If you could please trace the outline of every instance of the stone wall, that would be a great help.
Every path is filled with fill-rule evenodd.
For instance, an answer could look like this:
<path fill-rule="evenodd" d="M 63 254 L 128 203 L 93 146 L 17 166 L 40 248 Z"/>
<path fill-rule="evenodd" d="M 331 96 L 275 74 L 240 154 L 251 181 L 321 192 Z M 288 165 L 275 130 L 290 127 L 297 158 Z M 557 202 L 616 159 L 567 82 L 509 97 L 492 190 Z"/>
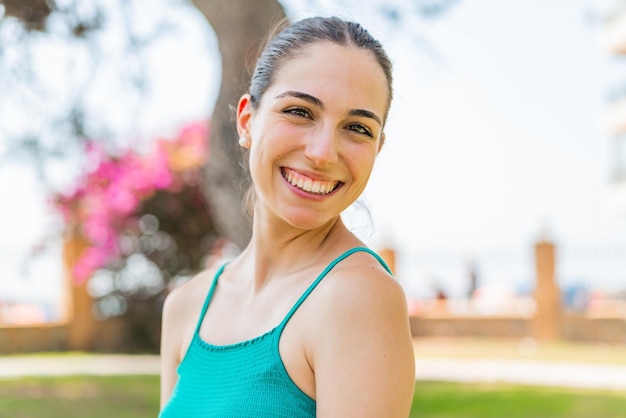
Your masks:
<path fill-rule="evenodd" d="M 61 323 L 32 326 L 6 326 L 0 327 L 0 354 L 37 352 L 52 351 L 62 351 L 67 349 L 68 333 L 68 325 Z"/>
<path fill-rule="evenodd" d="M 412 335 L 416 337 L 489 337 L 514 338 L 522 338 L 529 335 L 531 322 L 526 318 L 496 317 L 455 317 L 411 317 L 410 322 Z"/>
<path fill-rule="evenodd" d="M 617 317 L 612 318 L 610 317 L 590 318 L 582 315 L 566 315 L 563 319 L 561 326 L 561 332 L 564 339 L 576 341 L 584 341 L 603 342 L 615 344 L 626 344 L 626 317 L 619 318 Z"/>
<path fill-rule="evenodd" d="M 411 331 L 414 337 L 475 337 L 498 338 L 518 338 L 533 337 L 533 319 L 522 317 L 464 317 L 454 316 L 426 317 L 414 316 L 410 318 Z M 626 318 L 590 318 L 582 315 L 564 314 L 558 326 L 558 331 L 560 335 L 557 339 L 572 341 L 589 342 L 599 342 L 615 344 L 626 344 Z"/>
<path fill-rule="evenodd" d="M 89 341 L 80 341 L 80 345 L 76 345 L 72 337 L 74 325 L 70 322 L 33 325 L 0 326 L 0 354 L 30 353 L 39 352 L 79 351 L 96 352 L 128 352 L 127 342 L 130 338 L 128 329 L 122 318 L 109 319 L 111 320 L 93 322 L 90 331 Z"/>

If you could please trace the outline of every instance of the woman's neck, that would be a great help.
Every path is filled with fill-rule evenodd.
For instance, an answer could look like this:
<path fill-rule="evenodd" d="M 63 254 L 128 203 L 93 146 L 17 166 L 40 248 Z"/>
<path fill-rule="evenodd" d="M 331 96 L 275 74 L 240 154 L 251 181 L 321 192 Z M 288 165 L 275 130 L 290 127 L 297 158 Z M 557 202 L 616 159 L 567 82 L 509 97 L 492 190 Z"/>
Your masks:
<path fill-rule="evenodd" d="M 248 271 L 252 273 L 256 287 L 263 287 L 265 283 L 275 277 L 284 277 L 298 271 L 314 265 L 324 259 L 328 251 L 335 252 L 333 247 L 339 247 L 350 241 L 358 242 L 354 236 L 345 226 L 339 216 L 332 221 L 314 230 L 304 230 L 293 228 L 276 228 L 266 223 L 260 226 L 253 226 L 253 233 L 249 244 L 238 259 L 247 266 Z"/>

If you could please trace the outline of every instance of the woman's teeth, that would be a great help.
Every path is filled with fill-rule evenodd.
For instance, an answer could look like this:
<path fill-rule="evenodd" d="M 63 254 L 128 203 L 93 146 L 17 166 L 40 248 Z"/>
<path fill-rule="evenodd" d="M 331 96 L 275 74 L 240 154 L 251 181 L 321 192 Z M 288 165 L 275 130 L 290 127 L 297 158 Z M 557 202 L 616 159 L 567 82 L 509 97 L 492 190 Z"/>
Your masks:
<path fill-rule="evenodd" d="M 290 184 L 300 189 L 309 193 L 318 194 L 326 194 L 332 192 L 337 186 L 338 182 L 334 181 L 317 181 L 297 175 L 291 172 L 284 172 L 284 176 Z"/>

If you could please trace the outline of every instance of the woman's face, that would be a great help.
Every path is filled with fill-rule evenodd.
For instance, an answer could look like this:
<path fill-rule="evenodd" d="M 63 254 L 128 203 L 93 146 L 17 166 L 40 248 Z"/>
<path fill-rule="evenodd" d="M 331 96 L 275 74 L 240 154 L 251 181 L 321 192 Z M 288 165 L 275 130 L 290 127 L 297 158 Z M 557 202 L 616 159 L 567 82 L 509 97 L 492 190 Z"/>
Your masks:
<path fill-rule="evenodd" d="M 252 109 L 247 95 L 241 99 L 238 109 L 238 131 L 247 141 L 250 148 L 250 171 L 256 190 L 256 212 L 270 216 L 275 215 L 297 228 L 312 229 L 323 225 L 337 216 L 360 196 L 367 184 L 375 159 L 384 139 L 382 131 L 388 97 L 387 82 L 384 72 L 370 52 L 351 47 L 343 47 L 330 42 L 319 42 L 308 47 L 300 54 L 282 64 L 275 75 L 275 80 L 262 97 L 256 109 Z"/>

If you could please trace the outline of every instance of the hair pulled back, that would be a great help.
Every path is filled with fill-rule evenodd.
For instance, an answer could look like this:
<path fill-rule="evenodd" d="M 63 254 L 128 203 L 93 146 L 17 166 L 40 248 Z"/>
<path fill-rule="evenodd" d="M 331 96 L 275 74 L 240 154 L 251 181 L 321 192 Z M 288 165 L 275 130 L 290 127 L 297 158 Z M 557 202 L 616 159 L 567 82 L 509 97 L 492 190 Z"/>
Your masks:
<path fill-rule="evenodd" d="M 256 107 L 267 90 L 275 80 L 276 74 L 282 64 L 301 53 L 306 47 L 319 42 L 328 41 L 346 47 L 351 46 L 371 52 L 384 72 L 387 81 L 388 93 L 388 101 L 385 116 L 385 120 L 389 110 L 393 93 L 392 84 L 393 80 L 391 62 L 381 43 L 377 40 L 363 27 L 358 23 L 343 20 L 337 17 L 318 17 L 304 19 L 284 27 L 273 36 L 269 40 L 258 59 L 251 81 L 249 91 L 252 106 Z"/>

